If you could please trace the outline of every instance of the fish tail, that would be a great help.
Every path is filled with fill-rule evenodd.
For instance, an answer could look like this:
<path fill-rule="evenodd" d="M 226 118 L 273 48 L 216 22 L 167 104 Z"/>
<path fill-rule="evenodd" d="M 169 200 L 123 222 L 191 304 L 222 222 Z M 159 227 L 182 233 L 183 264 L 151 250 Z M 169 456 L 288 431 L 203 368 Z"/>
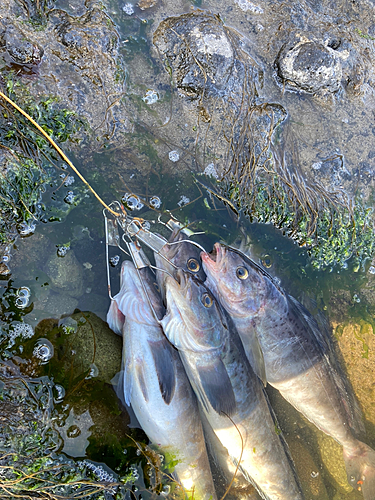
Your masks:
<path fill-rule="evenodd" d="M 348 453 L 344 448 L 344 458 L 348 480 L 351 485 L 357 490 L 363 493 L 364 500 L 375 500 L 375 451 L 367 445 L 359 441 L 358 442 L 358 447 L 355 453 Z"/>

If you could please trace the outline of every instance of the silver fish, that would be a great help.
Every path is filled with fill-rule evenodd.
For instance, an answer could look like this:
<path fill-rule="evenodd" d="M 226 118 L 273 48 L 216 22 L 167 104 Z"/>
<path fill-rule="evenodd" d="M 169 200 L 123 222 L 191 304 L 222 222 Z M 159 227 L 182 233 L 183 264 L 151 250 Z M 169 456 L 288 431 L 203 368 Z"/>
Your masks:
<path fill-rule="evenodd" d="M 195 499 L 208 500 L 215 500 L 216 496 L 209 464 L 197 402 L 177 352 L 167 340 L 151 309 L 151 304 L 157 317 L 161 319 L 164 310 L 153 274 L 147 267 L 137 271 L 129 260 L 122 264 L 121 277 L 121 290 L 114 298 L 107 316 L 107 320 L 111 328 L 118 331 L 120 325 L 123 337 L 123 361 L 122 384 L 119 396 L 127 405 L 131 405 L 140 424 L 152 443 L 164 453 L 178 460 L 174 473 L 175 477 L 190 495 L 193 490 Z M 137 272 L 141 272 L 142 284 Z M 151 303 L 145 295 L 144 286 Z"/>
<path fill-rule="evenodd" d="M 210 292 L 198 279 L 180 269 L 176 273 L 178 282 L 169 275 L 166 280 L 167 294 L 167 313 L 162 322 L 164 331 L 170 341 L 179 351 L 187 374 L 202 407 L 205 416 L 222 445 L 226 448 L 234 463 L 240 463 L 239 467 L 247 480 L 251 481 L 265 499 L 272 500 L 301 500 L 303 496 L 297 481 L 289 458 L 286 453 L 277 431 L 277 425 L 272 416 L 260 382 L 248 363 L 240 341 L 230 332 L 219 305 Z"/>
<path fill-rule="evenodd" d="M 342 445 L 349 484 L 363 492 L 365 500 L 375 500 L 375 451 L 355 437 L 363 428 L 359 408 L 341 371 L 333 350 L 320 330 L 315 320 L 301 304 L 283 291 L 276 281 L 261 267 L 235 249 L 216 243 L 213 254 L 201 253 L 203 266 L 207 275 L 206 285 L 213 289 L 215 295 L 231 316 L 241 337 L 247 355 L 251 363 L 252 353 L 248 351 L 254 337 L 258 338 L 263 351 L 266 379 L 273 386 L 299 411 L 322 431 L 331 436 Z"/>

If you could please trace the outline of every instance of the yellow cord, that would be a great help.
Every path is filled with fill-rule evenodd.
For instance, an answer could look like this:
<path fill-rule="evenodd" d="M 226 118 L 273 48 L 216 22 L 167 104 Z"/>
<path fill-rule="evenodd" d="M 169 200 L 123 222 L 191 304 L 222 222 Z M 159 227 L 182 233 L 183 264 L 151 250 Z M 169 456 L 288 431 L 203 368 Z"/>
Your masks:
<path fill-rule="evenodd" d="M 21 108 L 8 97 L 0 91 L 0 96 L 6 101 L 10 104 L 16 109 L 24 116 L 38 129 L 57 151 L 63 159 L 72 169 L 89 189 L 103 206 L 111 213 L 116 216 L 120 216 L 121 214 L 114 211 L 105 203 L 80 173 L 69 159 L 64 153 L 61 149 L 47 133 L 43 129 L 40 125 Z"/>

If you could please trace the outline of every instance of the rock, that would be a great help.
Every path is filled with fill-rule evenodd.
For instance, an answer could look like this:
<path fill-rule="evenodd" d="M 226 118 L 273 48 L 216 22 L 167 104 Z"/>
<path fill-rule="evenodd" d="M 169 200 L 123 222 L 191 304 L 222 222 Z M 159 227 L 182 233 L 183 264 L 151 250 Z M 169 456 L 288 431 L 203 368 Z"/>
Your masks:
<path fill-rule="evenodd" d="M 338 346 L 341 352 L 349 378 L 356 396 L 363 411 L 365 419 L 370 423 L 375 425 L 375 384 L 373 378 L 368 375 L 373 372 L 375 360 L 375 337 L 373 327 L 369 322 L 362 320 L 357 323 L 350 322 L 346 324 L 333 323 L 333 326 L 335 335 L 338 340 Z"/>
<path fill-rule="evenodd" d="M 0 20 L 0 46 L 4 47 L 7 53 L 10 58 L 10 62 L 20 65 L 36 65 L 40 63 L 44 53 L 44 49 L 35 42 L 28 39 L 24 33 L 7 19 Z"/>
<path fill-rule="evenodd" d="M 64 257 L 59 257 L 56 252 L 49 258 L 45 267 L 45 271 L 49 277 L 54 288 L 71 296 L 77 298 L 81 296 L 84 292 L 83 273 L 83 269 L 74 254 L 73 250 L 69 250 Z"/>
<path fill-rule="evenodd" d="M 276 60 L 276 65 L 278 76 L 283 84 L 288 88 L 292 88 L 314 94 L 323 91 L 333 93 L 338 91 L 341 85 L 342 73 L 342 68 L 340 59 L 332 48 L 315 41 L 310 41 L 304 37 L 299 41 L 286 44 L 280 51 Z"/>
<path fill-rule="evenodd" d="M 328 495 L 325 487 L 320 468 L 316 463 L 306 445 L 301 440 L 289 438 L 288 441 L 288 445 L 296 467 L 297 473 L 302 485 L 306 498 L 320 500 L 328 500 Z"/>
<path fill-rule="evenodd" d="M 165 66 L 170 68 L 174 80 L 179 91 L 184 95 L 193 99 L 210 96 L 220 97 L 226 99 L 235 97 L 237 102 L 242 93 L 242 86 L 246 80 L 251 98 L 256 97 L 257 93 L 255 82 L 258 70 L 255 63 L 248 54 L 242 53 L 243 59 L 239 57 L 236 50 L 240 37 L 236 32 L 225 27 L 219 17 L 200 10 L 176 17 L 169 17 L 161 23 L 154 34 L 153 41 L 158 50 L 163 56 Z"/>
<path fill-rule="evenodd" d="M 342 450 L 342 446 L 337 443 L 333 438 L 322 433 L 317 433 L 317 437 L 322 461 L 327 469 L 338 491 L 345 493 L 351 492 L 353 489 L 348 482 Z"/>
<path fill-rule="evenodd" d="M 82 373 L 88 371 L 90 376 L 99 380 L 109 383 L 114 376 L 120 371 L 121 367 L 122 345 L 122 338 L 112 332 L 106 323 L 91 312 L 73 314 L 71 318 L 79 323 L 76 333 L 71 333 L 67 340 L 70 338 L 73 340 L 73 348 L 74 352 L 73 361 L 75 373 Z M 69 357 L 66 361 L 70 366 L 73 360 Z"/>
<path fill-rule="evenodd" d="M 44 317 L 60 318 L 62 316 L 68 315 L 72 314 L 78 305 L 78 300 L 75 298 L 65 294 L 56 293 L 45 288 L 45 296 L 42 300 L 38 300 L 34 302 L 34 309 L 40 311 L 38 315 L 39 318 Z"/>

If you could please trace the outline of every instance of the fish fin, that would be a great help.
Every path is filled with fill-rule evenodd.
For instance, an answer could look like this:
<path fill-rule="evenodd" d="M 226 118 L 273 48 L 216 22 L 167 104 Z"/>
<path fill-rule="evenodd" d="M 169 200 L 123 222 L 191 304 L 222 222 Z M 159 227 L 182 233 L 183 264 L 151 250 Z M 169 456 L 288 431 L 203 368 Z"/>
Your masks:
<path fill-rule="evenodd" d="M 173 348 L 166 339 L 155 341 L 149 341 L 150 348 L 154 361 L 160 389 L 164 402 L 169 405 L 173 397 L 176 384 L 176 367 L 172 350 Z"/>
<path fill-rule="evenodd" d="M 375 451 L 367 445 L 359 441 L 358 453 L 352 454 L 347 453 L 344 447 L 344 458 L 348 481 L 353 488 L 363 493 L 364 500 L 375 500 Z"/>
<path fill-rule="evenodd" d="M 346 411 L 347 416 L 349 425 L 356 435 L 365 434 L 365 428 L 363 420 L 362 410 L 361 409 L 353 391 L 349 385 L 350 383 L 344 374 L 337 373 L 337 372 L 333 367 L 331 372 L 339 392 L 341 400 Z"/>
<path fill-rule="evenodd" d="M 112 300 L 107 315 L 107 322 L 109 326 L 113 332 L 119 335 L 122 335 L 122 329 L 125 321 L 125 317 L 124 315 L 120 310 L 117 304 L 116 300 Z"/>
<path fill-rule="evenodd" d="M 253 369 L 255 373 L 263 383 L 265 387 L 267 384 L 265 364 L 264 360 L 263 353 L 261 346 L 255 331 L 253 329 L 252 331 L 248 331 L 246 336 L 242 341 L 245 352 L 250 364 Z"/>
<path fill-rule="evenodd" d="M 196 367 L 198 372 L 201 385 L 205 395 L 213 408 L 219 414 L 224 413 L 230 417 L 236 410 L 236 402 L 231 382 L 223 361 L 219 357 L 214 359 L 212 363 L 206 364 L 201 364 L 197 363 Z"/>

